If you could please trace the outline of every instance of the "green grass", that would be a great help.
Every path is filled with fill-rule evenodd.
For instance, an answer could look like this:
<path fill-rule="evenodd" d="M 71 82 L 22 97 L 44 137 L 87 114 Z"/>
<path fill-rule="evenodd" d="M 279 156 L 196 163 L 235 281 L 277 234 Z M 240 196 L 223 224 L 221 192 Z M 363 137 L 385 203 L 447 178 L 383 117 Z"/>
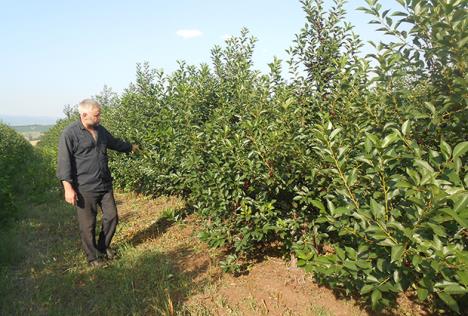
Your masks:
<path fill-rule="evenodd" d="M 110 261 L 105 267 L 95 268 L 88 267 L 80 248 L 79 234 L 73 208 L 67 206 L 57 194 L 52 194 L 47 202 L 33 207 L 26 205 L 19 206 L 22 211 L 19 220 L 0 233 L 0 315 L 141 315 L 145 314 L 156 315 L 171 314 L 171 304 L 178 314 L 185 314 L 180 306 L 191 290 L 189 279 L 175 271 L 168 255 L 157 249 L 141 250 L 126 243 L 117 244 L 119 256 L 118 260 Z"/>

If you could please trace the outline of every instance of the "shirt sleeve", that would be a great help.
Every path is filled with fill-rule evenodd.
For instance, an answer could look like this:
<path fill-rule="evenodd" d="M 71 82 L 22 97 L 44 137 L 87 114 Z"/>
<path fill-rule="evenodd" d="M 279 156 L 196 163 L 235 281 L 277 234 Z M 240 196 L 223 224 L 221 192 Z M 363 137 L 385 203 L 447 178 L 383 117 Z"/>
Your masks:
<path fill-rule="evenodd" d="M 125 152 L 127 153 L 131 151 L 132 150 L 132 146 L 130 143 L 126 142 L 114 137 L 105 129 L 104 128 L 108 142 L 107 146 L 110 149 L 121 152 Z"/>
<path fill-rule="evenodd" d="M 72 167 L 73 143 L 72 142 L 71 136 L 66 133 L 67 132 L 62 132 L 59 142 L 58 151 L 57 177 L 60 181 L 66 181 L 71 183 L 73 182 Z"/>

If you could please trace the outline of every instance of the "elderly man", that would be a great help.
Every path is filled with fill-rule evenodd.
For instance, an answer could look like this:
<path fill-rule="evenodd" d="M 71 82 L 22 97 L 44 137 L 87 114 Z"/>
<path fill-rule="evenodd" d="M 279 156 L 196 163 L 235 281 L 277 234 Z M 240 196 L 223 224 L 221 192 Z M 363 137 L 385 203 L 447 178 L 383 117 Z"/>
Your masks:
<path fill-rule="evenodd" d="M 135 152 L 139 147 L 115 138 L 100 124 L 101 106 L 95 101 L 88 98 L 79 103 L 80 119 L 68 126 L 61 134 L 58 149 L 58 165 L 57 176 L 63 184 L 65 191 L 65 200 L 76 207 L 82 245 L 88 261 L 91 266 L 98 266 L 102 264 L 102 258 L 112 259 L 114 253 L 109 247 L 118 222 L 117 210 L 113 194 L 111 175 L 108 166 L 107 148 L 121 152 Z M 101 229 L 97 243 L 95 234 L 97 209 L 98 204 L 103 212 Z"/>

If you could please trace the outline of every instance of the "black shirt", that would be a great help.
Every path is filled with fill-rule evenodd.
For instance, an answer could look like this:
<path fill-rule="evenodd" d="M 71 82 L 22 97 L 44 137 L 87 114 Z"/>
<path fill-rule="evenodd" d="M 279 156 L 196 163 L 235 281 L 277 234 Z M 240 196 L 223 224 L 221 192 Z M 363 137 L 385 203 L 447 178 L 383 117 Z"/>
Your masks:
<path fill-rule="evenodd" d="M 97 136 L 95 141 L 90 132 L 86 130 L 82 122 L 79 120 L 69 125 L 62 133 L 59 141 L 58 152 L 58 160 L 57 177 L 62 181 L 70 182 L 74 188 L 84 192 L 90 192 L 107 191 L 112 189 L 112 178 L 108 166 L 107 148 L 122 152 L 130 152 L 132 148 L 131 144 L 115 138 L 101 125 L 96 126 Z"/>

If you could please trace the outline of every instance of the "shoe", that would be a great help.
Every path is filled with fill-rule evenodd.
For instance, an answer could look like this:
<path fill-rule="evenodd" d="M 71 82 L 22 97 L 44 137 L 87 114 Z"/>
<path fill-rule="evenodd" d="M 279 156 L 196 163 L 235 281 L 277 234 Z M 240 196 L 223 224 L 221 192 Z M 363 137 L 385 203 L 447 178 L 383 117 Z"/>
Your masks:
<path fill-rule="evenodd" d="M 108 260 L 112 260 L 116 258 L 117 256 L 117 255 L 116 251 L 110 248 L 107 248 L 106 251 L 106 256 Z"/>
<path fill-rule="evenodd" d="M 98 257 L 102 259 L 111 260 L 115 259 L 117 255 L 116 251 L 110 248 L 108 248 L 104 251 L 100 251 Z"/>
<path fill-rule="evenodd" d="M 103 261 L 99 259 L 94 259 L 96 260 L 93 260 L 89 262 L 88 263 L 89 266 L 95 268 L 100 267 L 104 265 L 104 262 Z"/>

